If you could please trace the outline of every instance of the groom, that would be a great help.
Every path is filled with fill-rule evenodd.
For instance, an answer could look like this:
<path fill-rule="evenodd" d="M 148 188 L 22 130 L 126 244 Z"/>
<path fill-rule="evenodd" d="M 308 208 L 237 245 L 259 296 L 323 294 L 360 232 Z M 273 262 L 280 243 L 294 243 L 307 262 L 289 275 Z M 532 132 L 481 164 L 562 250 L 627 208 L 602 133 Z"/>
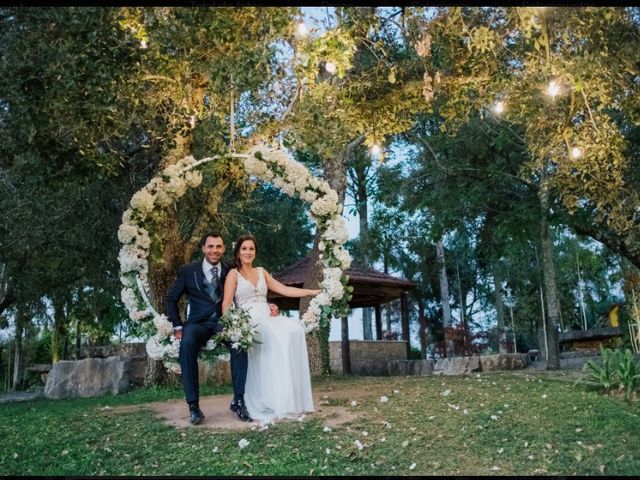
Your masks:
<path fill-rule="evenodd" d="M 183 386 L 192 424 L 199 424 L 205 419 L 199 405 L 199 397 L 198 354 L 201 349 L 213 335 L 221 331 L 224 327 L 219 323 L 223 296 L 223 286 L 229 268 L 220 261 L 225 251 L 224 240 L 218 232 L 210 232 L 205 235 L 201 243 L 204 260 L 180 266 L 177 278 L 166 297 L 165 308 L 168 318 L 173 323 L 175 337 L 181 339 L 179 357 Z M 226 347 L 230 349 L 231 371 L 234 396 L 230 408 L 243 421 L 252 421 L 244 403 L 244 393 L 248 364 L 247 351 Z M 185 292 L 189 301 L 188 318 L 183 325 L 180 320 L 178 302 Z M 277 306 L 270 305 L 272 315 L 277 313 Z"/>

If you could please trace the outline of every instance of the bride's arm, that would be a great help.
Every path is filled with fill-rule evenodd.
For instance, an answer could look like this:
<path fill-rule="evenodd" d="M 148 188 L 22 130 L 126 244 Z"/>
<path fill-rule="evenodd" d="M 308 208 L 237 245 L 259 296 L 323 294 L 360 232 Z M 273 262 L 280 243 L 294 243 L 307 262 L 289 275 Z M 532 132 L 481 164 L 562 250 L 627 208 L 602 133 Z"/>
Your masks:
<path fill-rule="evenodd" d="M 263 269 L 264 274 L 266 282 L 268 289 L 274 292 L 282 295 L 288 297 L 298 298 L 306 296 L 314 296 L 320 293 L 322 290 L 312 289 L 308 289 L 286 286 L 274 279 L 267 271 Z M 225 292 L 226 290 L 226 283 L 225 285 Z"/>
<path fill-rule="evenodd" d="M 236 269 L 231 269 L 227 275 L 224 284 L 224 289 L 222 307 L 222 314 L 224 314 L 229 308 L 232 305 L 237 283 L 237 273 Z"/>

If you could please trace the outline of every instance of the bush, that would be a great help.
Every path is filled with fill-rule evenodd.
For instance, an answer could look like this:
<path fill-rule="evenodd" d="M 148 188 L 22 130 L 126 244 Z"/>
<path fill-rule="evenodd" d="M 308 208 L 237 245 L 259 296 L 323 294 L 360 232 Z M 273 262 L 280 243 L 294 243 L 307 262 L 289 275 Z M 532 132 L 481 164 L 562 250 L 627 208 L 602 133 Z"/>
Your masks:
<path fill-rule="evenodd" d="M 624 350 L 613 350 L 600 346 L 602 365 L 600 365 L 591 360 L 586 363 L 583 368 L 583 372 L 587 374 L 587 377 L 580 380 L 584 383 L 601 387 L 608 391 L 615 387 L 619 390 L 624 390 L 626 401 L 630 400 L 632 394 L 640 385 L 640 364 L 636 363 L 632 351 L 628 349 Z"/>

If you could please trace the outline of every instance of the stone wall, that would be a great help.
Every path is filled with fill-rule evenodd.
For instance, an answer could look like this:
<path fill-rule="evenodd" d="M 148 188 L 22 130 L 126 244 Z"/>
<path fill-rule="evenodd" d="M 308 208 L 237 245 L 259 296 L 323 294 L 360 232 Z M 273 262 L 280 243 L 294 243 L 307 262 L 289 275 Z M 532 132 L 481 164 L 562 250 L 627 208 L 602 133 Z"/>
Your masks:
<path fill-rule="evenodd" d="M 406 360 L 406 342 L 402 341 L 372 340 L 350 340 L 351 373 L 358 375 L 366 375 L 389 376 L 388 362 L 394 360 Z M 330 358 L 330 368 L 333 373 L 342 373 L 342 341 L 329 342 Z"/>

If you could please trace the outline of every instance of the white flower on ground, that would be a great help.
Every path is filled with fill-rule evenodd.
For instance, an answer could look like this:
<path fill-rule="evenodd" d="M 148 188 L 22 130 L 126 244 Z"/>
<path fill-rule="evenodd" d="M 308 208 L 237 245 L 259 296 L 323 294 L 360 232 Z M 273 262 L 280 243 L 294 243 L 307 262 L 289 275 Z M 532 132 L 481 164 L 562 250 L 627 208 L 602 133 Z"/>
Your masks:
<path fill-rule="evenodd" d="M 542 397 L 544 399 L 548 398 L 547 397 L 547 394 L 543 394 Z"/>
<path fill-rule="evenodd" d="M 496 421 L 498 420 L 498 416 L 494 415 L 491 415 L 490 419 Z"/>
<path fill-rule="evenodd" d="M 491 469 L 493 471 L 497 471 L 501 470 L 501 468 L 497 466 L 492 466 Z"/>
<path fill-rule="evenodd" d="M 329 448 L 326 448 L 325 451 L 325 452 L 328 456 L 331 452 Z"/>
<path fill-rule="evenodd" d="M 412 463 L 409 468 L 409 470 L 414 470 L 416 466 L 416 463 Z"/>
<path fill-rule="evenodd" d="M 441 393 L 442 396 L 446 396 L 450 395 L 451 391 L 450 389 L 447 389 Z"/>
<path fill-rule="evenodd" d="M 216 453 L 218 452 L 218 448 L 217 446 L 212 449 L 212 453 Z"/>
<path fill-rule="evenodd" d="M 303 422 L 306 416 L 307 415 L 303 414 L 298 417 L 297 421 L 302 422 Z"/>
<path fill-rule="evenodd" d="M 351 401 L 351 406 L 354 407 L 358 406 L 357 405 L 357 402 L 354 400 Z"/>
<path fill-rule="evenodd" d="M 456 411 L 457 411 L 461 408 L 457 405 L 451 404 L 448 403 L 447 405 L 451 408 Z"/>
<path fill-rule="evenodd" d="M 238 446 L 242 449 L 243 449 L 248 446 L 250 442 L 247 440 L 243 438 L 239 441 Z"/>
<path fill-rule="evenodd" d="M 328 433 L 332 431 L 331 428 L 330 428 L 326 426 L 323 428 L 323 432 Z"/>
<path fill-rule="evenodd" d="M 362 443 L 358 440 L 355 440 L 354 444 L 355 444 L 358 449 L 358 450 L 362 450 L 364 447 Z"/>
<path fill-rule="evenodd" d="M 379 401 L 382 403 L 384 403 L 389 401 L 388 397 L 387 397 L 383 395 L 383 396 L 380 397 Z"/>

